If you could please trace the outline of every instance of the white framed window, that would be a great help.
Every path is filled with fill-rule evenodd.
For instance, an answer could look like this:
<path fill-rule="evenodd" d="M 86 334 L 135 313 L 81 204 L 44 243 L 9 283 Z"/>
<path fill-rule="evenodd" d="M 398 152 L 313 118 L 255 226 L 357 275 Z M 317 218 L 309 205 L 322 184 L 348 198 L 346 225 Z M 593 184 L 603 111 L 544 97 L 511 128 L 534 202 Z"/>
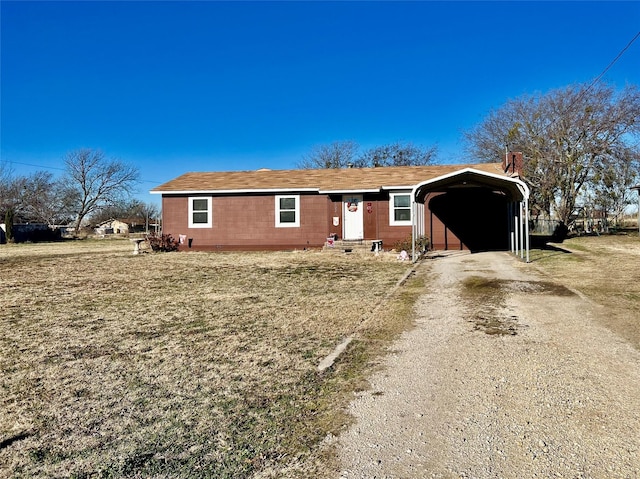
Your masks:
<path fill-rule="evenodd" d="M 212 197 L 188 197 L 189 213 L 189 228 L 212 228 Z"/>
<path fill-rule="evenodd" d="M 412 210 L 411 197 L 410 193 L 391 192 L 389 200 L 389 209 L 390 225 L 395 226 L 402 226 L 411 225 L 411 212 Z"/>
<path fill-rule="evenodd" d="M 275 227 L 300 227 L 300 199 L 299 195 L 277 195 L 275 198 Z"/>

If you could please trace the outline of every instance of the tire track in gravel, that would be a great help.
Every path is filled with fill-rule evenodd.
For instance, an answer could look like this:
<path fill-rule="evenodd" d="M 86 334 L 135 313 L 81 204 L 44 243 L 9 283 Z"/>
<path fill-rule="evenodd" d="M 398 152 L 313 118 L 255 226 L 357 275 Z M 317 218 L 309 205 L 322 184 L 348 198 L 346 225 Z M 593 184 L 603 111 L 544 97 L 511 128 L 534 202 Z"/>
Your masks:
<path fill-rule="evenodd" d="M 384 363 L 384 369 L 370 377 L 370 390 L 358 394 L 349 408 L 356 422 L 336 440 L 342 468 L 337 477 L 348 479 L 373 478 L 526 478 L 531 477 L 640 478 L 640 354 L 622 339 L 596 324 L 593 318 L 607 311 L 553 283 L 506 253 L 492 253 L 457 254 L 433 260 L 425 266 L 433 279 L 417 305 L 418 317 L 415 328 L 403 335 L 393 346 Z M 486 320 L 498 328 L 489 331 Z"/>

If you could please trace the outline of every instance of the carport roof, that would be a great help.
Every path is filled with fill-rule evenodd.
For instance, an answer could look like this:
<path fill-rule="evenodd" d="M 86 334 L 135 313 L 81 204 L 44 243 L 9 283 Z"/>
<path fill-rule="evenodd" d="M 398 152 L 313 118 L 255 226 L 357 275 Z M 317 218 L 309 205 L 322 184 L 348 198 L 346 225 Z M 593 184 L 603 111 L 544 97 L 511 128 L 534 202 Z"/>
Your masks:
<path fill-rule="evenodd" d="M 529 190 L 526 184 L 519 179 L 502 174 L 498 174 L 487 171 L 483 171 L 474 167 L 468 167 L 455 171 L 430 179 L 428 179 L 416 185 L 414 189 L 414 197 L 417 202 L 424 203 L 426 195 L 431 192 L 445 192 L 453 189 L 478 187 L 489 188 L 504 193 L 513 201 L 519 201 L 528 200 L 529 194 Z"/>

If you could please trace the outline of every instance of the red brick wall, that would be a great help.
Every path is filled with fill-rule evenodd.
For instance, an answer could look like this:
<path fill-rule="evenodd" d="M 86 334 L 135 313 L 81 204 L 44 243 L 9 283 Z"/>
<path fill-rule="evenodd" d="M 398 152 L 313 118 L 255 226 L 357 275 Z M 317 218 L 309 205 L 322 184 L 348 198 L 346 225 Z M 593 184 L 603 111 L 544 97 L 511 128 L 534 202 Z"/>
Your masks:
<path fill-rule="evenodd" d="M 362 203 L 363 213 L 364 240 L 382 240 L 385 249 L 391 249 L 396 242 L 406 239 L 411 233 L 411 226 L 391 226 L 389 223 L 389 196 L 387 192 L 380 194 L 364 194 Z M 338 215 L 342 222 L 342 196 L 332 197 L 332 211 L 338 211 Z M 338 228 L 333 228 L 340 239 L 342 233 L 342 224 Z"/>
<path fill-rule="evenodd" d="M 383 240 L 383 244 L 385 248 L 391 248 L 397 242 L 406 239 L 411 233 L 411 226 L 395 226 L 390 225 L 389 196 L 387 192 L 381 198 L 378 204 L 378 211 L 377 215 L 378 221 L 378 235 L 379 239 Z"/>
<path fill-rule="evenodd" d="M 163 232 L 178 238 L 181 234 L 192 239 L 191 247 L 195 250 L 256 250 L 300 249 L 310 247 L 322 247 L 329 233 L 330 218 L 327 217 L 329 200 L 326 196 L 316 195 L 300 195 L 300 227 L 276 228 L 275 223 L 275 198 L 269 195 L 213 197 L 212 204 L 212 228 L 188 228 L 188 196 L 184 196 L 164 196 L 163 201 Z"/>
<path fill-rule="evenodd" d="M 327 200 L 327 211 L 328 227 L 329 235 L 335 235 L 335 237 L 340 238 L 342 237 L 342 204 L 340 195 L 331 195 Z M 333 218 L 338 216 L 338 224 L 336 225 L 333 224 Z"/>
<path fill-rule="evenodd" d="M 391 248 L 395 242 L 405 238 L 411 233 L 411 226 L 389 226 L 389 199 L 388 194 L 377 195 L 371 194 L 364 194 L 362 204 L 363 214 L 364 240 L 382 240 L 385 248 Z M 336 234 L 338 238 L 342 237 L 343 226 L 342 199 L 341 195 L 331 196 L 329 208 L 330 233 Z M 332 221 L 334 216 L 338 216 L 340 223 L 338 226 L 333 226 Z"/>
<path fill-rule="evenodd" d="M 170 234 L 177 239 L 181 234 L 192 239 L 191 250 L 284 250 L 322 247 L 329 235 L 336 234 L 338 238 L 342 238 L 342 195 L 300 195 L 300 228 L 275 228 L 275 196 L 265 195 L 212 197 L 212 228 L 188 228 L 188 196 L 165 196 L 162 201 L 163 215 L 163 232 Z M 382 240 L 385 249 L 392 248 L 396 242 L 406 239 L 411 233 L 411 226 L 390 226 L 389 221 L 389 196 L 386 192 L 379 195 L 364 195 L 363 204 L 364 240 Z M 425 231 L 436 249 L 461 249 L 460 240 L 450 231 L 425 206 Z M 333 226 L 333 217 L 339 217 L 339 225 Z M 188 249 L 188 242 L 181 249 Z"/>

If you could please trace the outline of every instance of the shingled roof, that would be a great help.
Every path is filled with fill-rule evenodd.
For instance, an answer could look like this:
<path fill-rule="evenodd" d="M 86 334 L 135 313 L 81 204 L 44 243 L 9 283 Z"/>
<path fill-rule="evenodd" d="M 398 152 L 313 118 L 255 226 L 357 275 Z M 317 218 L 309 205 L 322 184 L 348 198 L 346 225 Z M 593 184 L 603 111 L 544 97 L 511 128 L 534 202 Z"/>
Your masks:
<path fill-rule="evenodd" d="M 321 193 L 360 192 L 370 192 L 388 189 L 412 187 L 421 182 L 467 168 L 471 168 L 493 174 L 504 174 L 500 163 L 483 163 L 480 164 L 388 167 L 366 168 L 273 170 L 264 169 L 251 171 L 219 172 L 194 172 L 186 173 L 153 189 L 150 193 L 169 194 L 194 193 L 226 193 L 296 191 L 313 191 Z"/>

